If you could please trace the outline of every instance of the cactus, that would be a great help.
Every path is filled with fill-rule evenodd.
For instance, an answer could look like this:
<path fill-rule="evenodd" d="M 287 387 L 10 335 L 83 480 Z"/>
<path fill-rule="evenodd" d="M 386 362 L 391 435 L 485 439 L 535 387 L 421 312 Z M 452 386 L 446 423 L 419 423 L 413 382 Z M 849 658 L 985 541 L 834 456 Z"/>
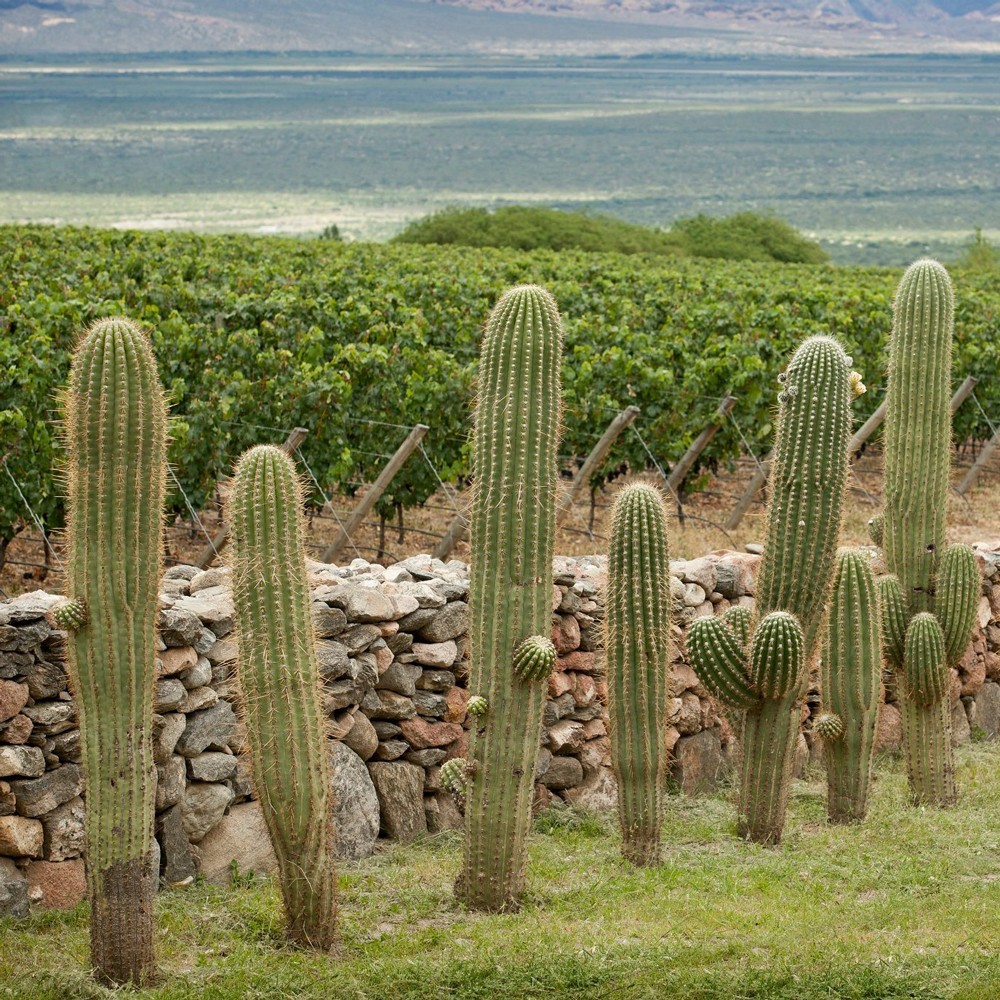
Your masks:
<path fill-rule="evenodd" d="M 824 713 L 817 718 L 813 728 L 824 740 L 828 788 L 827 811 L 831 822 L 845 823 L 863 820 L 867 812 L 880 690 L 881 651 L 879 632 L 879 613 L 874 575 L 867 559 L 858 551 L 846 551 L 839 556 L 821 671 L 821 685 Z"/>
<path fill-rule="evenodd" d="M 815 655 L 830 588 L 846 478 L 851 399 L 850 360 L 835 340 L 817 336 L 803 341 L 780 380 L 784 386 L 778 397 L 780 409 L 772 476 L 765 553 L 756 590 L 755 620 L 747 642 L 745 615 L 729 613 L 724 620 L 708 617 L 693 621 L 688 637 L 689 659 L 702 681 L 722 702 L 744 711 L 743 759 L 739 801 L 739 830 L 743 837 L 762 843 L 778 843 L 783 828 L 803 697 L 808 685 L 808 665 Z"/>
<path fill-rule="evenodd" d="M 486 714 L 488 710 L 488 703 L 486 699 L 480 696 L 471 696 L 467 704 L 467 710 L 469 714 L 475 717 L 480 717 Z"/>
<path fill-rule="evenodd" d="M 560 405 L 561 322 L 550 294 L 535 286 L 517 286 L 501 296 L 488 321 L 481 355 L 474 444 L 475 493 L 471 515 L 470 688 L 486 697 L 491 711 L 486 721 L 472 728 L 469 751 L 472 776 L 466 789 L 466 834 L 462 869 L 455 891 L 471 908 L 493 911 L 518 907 L 522 892 L 533 788 L 547 687 L 544 681 L 555 663 L 555 649 L 546 637 L 551 631 L 552 576 Z"/>
<path fill-rule="evenodd" d="M 108 985 L 145 983 L 155 975 L 153 896 L 158 873 L 153 870 L 152 833 L 154 814 L 155 776 L 152 747 L 153 702 L 156 677 L 156 613 L 162 562 L 162 526 L 166 465 L 166 403 L 147 336 L 126 319 L 108 319 L 91 326 L 76 348 L 64 400 L 67 495 L 66 587 L 71 601 L 53 615 L 68 627 L 68 671 L 78 713 L 86 795 L 86 845 L 88 892 L 91 904 L 91 958 L 97 979 Z"/>
<path fill-rule="evenodd" d="M 914 803 L 945 806 L 955 802 L 954 757 L 950 734 L 949 667 L 956 665 L 970 639 L 979 598 L 980 578 L 974 555 L 967 546 L 957 545 L 944 549 L 951 432 L 950 404 L 951 358 L 954 304 L 951 283 L 944 268 L 932 260 L 921 260 L 908 267 L 896 291 L 891 339 L 885 429 L 885 509 L 872 535 L 880 536 L 888 569 L 894 578 L 879 586 L 883 599 L 883 634 L 887 659 L 897 673 L 909 783 Z"/>
<path fill-rule="evenodd" d="M 624 487 L 616 499 L 613 510 L 609 552 L 606 608 L 606 646 L 612 762 L 618 787 L 618 809 L 625 858 L 639 866 L 657 863 L 664 804 L 664 787 L 668 758 L 664 748 L 670 641 L 670 597 L 666 518 L 662 496 L 651 486 L 636 484 Z"/>
<path fill-rule="evenodd" d="M 236 467 L 228 507 L 228 522 L 231 526 L 233 587 L 238 647 L 238 676 L 251 756 L 253 778 L 277 861 L 288 936 L 296 944 L 328 951 L 336 942 L 336 890 L 333 841 L 332 776 L 320 695 L 320 677 L 315 645 L 303 540 L 301 487 L 291 459 L 275 446 L 258 446 L 244 453 Z"/>

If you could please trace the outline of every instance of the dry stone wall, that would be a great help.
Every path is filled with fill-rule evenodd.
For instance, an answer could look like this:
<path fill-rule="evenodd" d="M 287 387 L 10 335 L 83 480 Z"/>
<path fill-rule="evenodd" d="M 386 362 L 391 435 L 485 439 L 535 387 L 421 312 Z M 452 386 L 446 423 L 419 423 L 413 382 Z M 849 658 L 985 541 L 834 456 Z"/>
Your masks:
<path fill-rule="evenodd" d="M 334 762 L 339 855 L 356 859 L 370 855 L 379 836 L 403 840 L 461 824 L 454 802 L 439 784 L 440 764 L 466 753 L 470 723 L 468 715 L 468 577 L 466 565 L 419 556 L 386 568 L 357 559 L 343 568 L 312 563 L 313 607 Z M 184 885 L 201 869 L 208 877 L 227 877 L 234 859 L 241 868 L 267 868 L 273 861 L 252 790 L 234 677 L 236 647 L 228 570 L 177 566 L 163 578 L 155 736 L 157 837 L 164 883 Z M 83 896 L 83 793 L 78 730 L 63 661 L 64 637 L 45 616 L 60 597 L 37 591 L 0 605 L 0 912 L 25 913 L 29 905 L 71 905 Z M 614 808 L 615 792 L 610 766 L 601 640 L 604 557 L 558 558 L 555 562 L 552 635 L 560 658 L 551 679 L 536 781 L 536 807 Z M 682 655 L 683 629 L 691 619 L 737 604 L 752 606 L 759 555 L 722 552 L 671 565 L 676 625 L 668 736 L 676 785 L 690 795 L 713 787 L 734 751 L 732 732 Z M 1000 732 L 1000 544 L 976 546 L 985 577 L 978 631 L 953 677 L 954 729 L 958 741 Z M 899 744 L 899 715 L 890 683 L 880 720 L 880 747 L 891 750 Z M 803 762 L 814 743 L 807 716 L 802 741 Z M 812 691 L 807 710 L 818 712 L 818 692 Z"/>

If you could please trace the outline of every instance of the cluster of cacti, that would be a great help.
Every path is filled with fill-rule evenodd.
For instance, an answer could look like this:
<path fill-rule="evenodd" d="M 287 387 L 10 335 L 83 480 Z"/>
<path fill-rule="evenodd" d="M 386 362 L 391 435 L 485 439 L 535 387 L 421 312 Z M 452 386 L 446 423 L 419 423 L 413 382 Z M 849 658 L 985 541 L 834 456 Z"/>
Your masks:
<path fill-rule="evenodd" d="M 881 654 L 876 583 L 870 563 L 860 551 L 846 551 L 839 556 L 821 668 L 821 686 L 823 709 L 812 728 L 824 741 L 828 792 L 827 805 L 828 817 L 833 822 L 851 822 L 863 819 L 867 811 L 880 691 Z"/>
<path fill-rule="evenodd" d="M 658 862 L 668 755 L 664 746 L 670 646 L 670 597 L 666 515 L 661 494 L 649 485 L 635 484 L 624 487 L 616 499 L 612 514 L 605 613 L 610 734 L 624 856 L 635 864 L 646 865 Z"/>
<path fill-rule="evenodd" d="M 144 983 L 155 975 L 153 900 L 158 874 L 153 867 L 152 835 L 156 778 L 153 759 L 152 730 L 157 648 L 156 621 L 162 562 L 162 530 L 166 461 L 166 406 L 152 351 L 145 335 L 126 319 L 101 320 L 86 332 L 74 354 L 65 404 L 67 507 L 66 586 L 71 601 L 53 614 L 58 624 L 68 629 L 68 671 L 78 713 L 86 797 L 86 845 L 92 963 L 98 980 L 108 984 Z"/>
<path fill-rule="evenodd" d="M 474 445 L 475 492 L 471 514 L 470 687 L 487 699 L 490 714 L 471 729 L 469 755 L 471 775 L 466 786 L 466 832 L 463 868 L 455 888 L 458 896 L 475 909 L 497 910 L 517 907 L 522 893 L 534 781 L 547 688 L 545 680 L 555 662 L 555 650 L 550 640 L 556 493 L 558 486 L 557 448 L 560 417 L 561 322 L 553 297 L 536 286 L 519 286 L 506 291 L 489 316 L 481 354 Z"/>
<path fill-rule="evenodd" d="M 336 885 L 334 859 L 331 768 L 320 694 L 320 680 L 303 543 L 301 488 L 292 462 L 279 448 L 265 445 L 253 448 L 242 456 L 235 470 L 227 513 L 232 536 L 233 591 L 239 651 L 238 674 L 255 786 L 277 860 L 289 938 L 296 943 L 328 951 L 336 940 Z"/>
<path fill-rule="evenodd" d="M 803 700 L 808 684 L 808 667 L 817 647 L 831 583 L 847 469 L 851 393 L 850 360 L 835 340 L 820 336 L 807 339 L 797 350 L 781 380 L 780 405 L 764 556 L 756 591 L 756 614 L 749 636 L 743 636 L 745 620 L 708 617 L 694 621 L 687 638 L 691 662 L 704 684 L 723 702 L 744 712 L 742 770 L 739 803 L 740 835 L 761 843 L 778 843 L 783 828 Z"/>
<path fill-rule="evenodd" d="M 873 520 L 872 537 L 883 548 L 889 575 L 881 580 L 884 653 L 897 675 L 904 743 L 911 792 L 915 803 L 944 806 L 955 802 L 954 753 L 951 743 L 950 671 L 969 642 L 978 604 L 980 577 L 973 552 L 964 544 L 944 548 L 951 432 L 950 393 L 954 296 L 946 270 L 933 260 L 920 260 L 908 268 L 896 292 L 890 350 L 885 437 L 885 506 L 883 515 Z"/>

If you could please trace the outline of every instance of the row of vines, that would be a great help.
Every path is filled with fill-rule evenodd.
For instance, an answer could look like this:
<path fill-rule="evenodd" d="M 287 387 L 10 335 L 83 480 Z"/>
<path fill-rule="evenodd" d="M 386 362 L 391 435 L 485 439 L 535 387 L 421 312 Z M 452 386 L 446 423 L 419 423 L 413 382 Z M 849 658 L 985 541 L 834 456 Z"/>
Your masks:
<path fill-rule="evenodd" d="M 481 326 L 494 300 L 511 284 L 530 280 L 552 291 L 565 318 L 564 447 L 568 454 L 585 455 L 617 409 L 638 404 L 643 437 L 662 466 L 680 457 L 727 391 L 737 395 L 740 429 L 728 424 L 713 440 L 702 461 L 724 463 L 750 448 L 762 454 L 770 445 L 777 372 L 805 335 L 828 332 L 840 338 L 873 391 L 857 403 L 860 418 L 879 405 L 896 272 L 822 266 L 695 261 L 588 253 L 374 245 L 237 236 L 126 232 L 28 226 L 0 226 L 0 451 L 11 476 L 0 473 L 0 538 L 9 537 L 25 510 L 15 480 L 49 527 L 62 523 L 56 389 L 66 381 L 71 348 L 82 329 L 101 316 L 126 314 L 149 328 L 172 406 L 170 459 L 180 485 L 195 506 L 203 504 L 241 451 L 298 424 L 310 429 L 302 453 L 321 482 L 335 488 L 372 479 L 402 436 L 397 428 L 423 421 L 431 428 L 424 445 L 431 462 L 409 461 L 382 502 L 412 507 L 437 489 L 437 475 L 454 482 L 468 471 L 470 414 Z M 956 378 L 979 376 L 978 397 L 989 411 L 1000 414 L 1000 280 L 957 273 Z M 644 467 L 648 458 L 639 438 L 624 436 L 609 463 Z M 989 428 L 979 412 L 967 406 L 955 422 L 959 438 L 987 437 Z"/>

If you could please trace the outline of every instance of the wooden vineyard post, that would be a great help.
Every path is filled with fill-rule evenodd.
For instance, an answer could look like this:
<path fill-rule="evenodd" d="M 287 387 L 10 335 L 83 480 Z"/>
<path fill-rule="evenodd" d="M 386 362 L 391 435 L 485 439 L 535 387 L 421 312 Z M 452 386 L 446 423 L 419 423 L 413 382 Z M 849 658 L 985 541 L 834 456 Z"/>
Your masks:
<path fill-rule="evenodd" d="M 571 487 L 565 494 L 557 507 L 556 516 L 556 524 L 561 524 L 570 513 L 574 500 L 582 488 L 586 485 L 605 458 L 614 442 L 625 428 L 634 422 L 640 411 L 637 406 L 630 405 L 616 415 L 584 461 L 574 478 Z"/>
<path fill-rule="evenodd" d="M 331 564 L 355 531 L 359 527 L 409 456 L 418 446 L 429 429 L 428 425 L 416 424 L 382 470 L 376 480 L 366 492 L 355 509 L 341 527 L 338 536 L 323 552 L 320 561 Z"/>
<path fill-rule="evenodd" d="M 195 564 L 201 568 L 205 568 L 211 561 L 227 544 L 229 537 L 229 528 L 227 524 L 222 524 L 210 543 L 201 550 Z M 286 440 L 279 446 L 282 451 L 291 456 L 309 434 L 308 428 L 296 427 L 289 434 Z"/>
<path fill-rule="evenodd" d="M 703 429 L 671 471 L 666 480 L 669 490 L 676 496 L 678 490 L 689 472 L 704 449 L 720 428 L 729 414 L 735 406 L 737 399 L 734 395 L 727 394 L 720 403 L 711 422 Z"/>
<path fill-rule="evenodd" d="M 766 482 L 771 460 L 771 453 L 760 463 L 745 491 L 734 508 L 725 524 L 726 530 L 732 530 L 738 527 L 757 494 Z M 849 443 L 848 454 L 853 455 L 884 420 L 886 409 L 886 404 L 884 400 L 876 410 L 853 436 Z M 952 416 L 972 392 L 978 380 L 972 376 L 968 376 L 954 393 L 950 404 Z"/>

